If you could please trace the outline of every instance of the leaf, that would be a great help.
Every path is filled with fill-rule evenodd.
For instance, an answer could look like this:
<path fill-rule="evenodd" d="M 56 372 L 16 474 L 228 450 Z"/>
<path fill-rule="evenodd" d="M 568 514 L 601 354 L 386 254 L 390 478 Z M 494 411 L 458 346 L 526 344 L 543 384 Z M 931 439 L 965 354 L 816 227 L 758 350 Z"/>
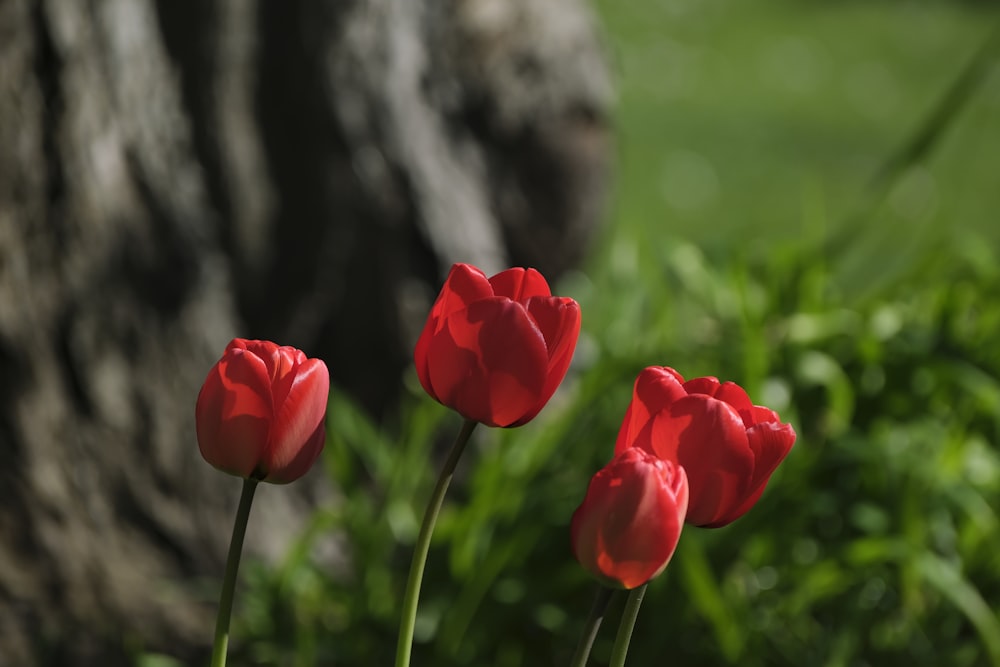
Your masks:
<path fill-rule="evenodd" d="M 980 635 L 994 667 L 1000 666 L 1000 622 L 978 591 L 962 574 L 956 565 L 933 554 L 925 552 L 916 561 L 917 569 L 927 582 L 936 589 L 968 618 Z"/>

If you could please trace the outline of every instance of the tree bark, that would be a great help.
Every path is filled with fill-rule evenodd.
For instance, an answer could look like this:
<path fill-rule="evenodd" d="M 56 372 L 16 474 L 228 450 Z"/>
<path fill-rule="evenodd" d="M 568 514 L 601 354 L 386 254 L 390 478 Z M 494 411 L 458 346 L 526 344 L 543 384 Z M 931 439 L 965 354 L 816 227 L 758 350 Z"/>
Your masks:
<path fill-rule="evenodd" d="M 536 265 L 552 279 L 581 260 L 600 217 L 609 173 L 609 80 L 592 22 L 580 0 L 351 0 L 267 2 L 228 0 L 3 0 L 0 4 L 0 454 L 0 664 L 125 665 L 137 651 L 160 650 L 187 661 L 204 656 L 239 482 L 212 469 L 196 453 L 192 405 L 205 374 L 232 336 L 268 338 L 326 360 L 333 379 L 376 416 L 392 406 L 417 333 L 442 277 L 453 261 L 469 261 L 490 272 L 512 265 Z M 260 489 L 246 548 L 266 558 L 279 555 L 312 505 L 333 492 L 320 474 L 289 487 Z"/>

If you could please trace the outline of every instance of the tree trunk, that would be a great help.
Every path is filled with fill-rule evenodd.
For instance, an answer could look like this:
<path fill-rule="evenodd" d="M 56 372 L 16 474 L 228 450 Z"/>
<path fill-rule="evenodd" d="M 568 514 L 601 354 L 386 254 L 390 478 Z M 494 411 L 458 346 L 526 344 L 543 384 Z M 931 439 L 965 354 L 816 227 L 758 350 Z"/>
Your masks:
<path fill-rule="evenodd" d="M 211 638 L 214 604 L 240 482 L 211 469 L 196 453 L 192 405 L 206 373 L 232 336 L 274 339 L 326 360 L 333 379 L 376 415 L 391 408 L 413 343 L 442 277 L 453 261 L 469 261 L 490 272 L 511 265 L 535 265 L 552 279 L 581 260 L 601 213 L 611 154 L 607 116 L 611 93 L 601 51 L 582 0 L 352 0 L 265 2 L 226 0 L 1 0 L 0 5 L 0 450 L 5 464 L 0 472 L 0 665 L 126 665 L 134 652 L 159 649 L 187 661 L 202 657 Z M 256 555 L 276 557 L 316 501 L 331 492 L 320 474 L 290 487 L 259 489 L 247 546 Z"/>

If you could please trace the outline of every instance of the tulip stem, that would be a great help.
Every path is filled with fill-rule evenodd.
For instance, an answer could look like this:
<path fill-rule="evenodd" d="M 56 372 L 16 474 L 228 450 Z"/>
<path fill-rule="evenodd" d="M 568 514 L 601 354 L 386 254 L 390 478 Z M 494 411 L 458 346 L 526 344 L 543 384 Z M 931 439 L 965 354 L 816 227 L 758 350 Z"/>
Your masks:
<path fill-rule="evenodd" d="M 626 657 L 631 637 L 640 606 L 647 587 L 648 582 L 632 590 L 626 603 L 613 649 L 609 667 L 624 667 Z"/>
<path fill-rule="evenodd" d="M 433 530 L 446 493 L 451 481 L 457 464 L 470 438 L 471 434 L 478 422 L 466 419 L 449 453 L 427 506 L 415 546 L 403 600 L 395 667 L 409 667 L 420 590 Z"/>
<path fill-rule="evenodd" d="M 612 596 L 615 591 L 603 585 L 598 585 L 597 591 L 578 646 L 571 662 L 571 667 L 585 667 L 587 662 L 595 639 Z"/>
<path fill-rule="evenodd" d="M 226 663 L 229 634 L 229 627 L 234 593 L 240 559 L 250 510 L 254 494 L 258 481 L 254 479 L 245 479 L 243 485 L 230 542 L 217 617 L 211 667 L 223 667 Z"/>

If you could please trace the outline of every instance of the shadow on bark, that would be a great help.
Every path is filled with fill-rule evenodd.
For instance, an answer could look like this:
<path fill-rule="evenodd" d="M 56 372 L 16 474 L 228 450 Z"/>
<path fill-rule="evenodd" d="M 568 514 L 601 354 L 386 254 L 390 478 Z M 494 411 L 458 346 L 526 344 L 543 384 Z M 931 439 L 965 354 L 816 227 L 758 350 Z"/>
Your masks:
<path fill-rule="evenodd" d="M 553 279 L 582 259 L 602 214 L 611 154 L 608 120 L 611 92 L 603 55 L 585 4 L 577 0 L 362 0 L 272 2 L 108 0 L 100 3 L 12 0 L 0 6 L 0 450 L 4 457 L 0 495 L 0 663 L 23 665 L 118 665 L 145 651 L 162 651 L 190 663 L 207 656 L 219 576 L 240 484 L 209 468 L 196 453 L 192 405 L 205 374 L 232 336 L 274 339 L 326 360 L 334 380 L 375 415 L 392 408 L 412 346 L 438 285 L 453 261 L 469 261 L 490 272 L 512 265 L 533 265 Z M 277 558 L 312 506 L 333 493 L 319 473 L 289 488 L 261 488 L 246 546 L 258 557 Z"/>

